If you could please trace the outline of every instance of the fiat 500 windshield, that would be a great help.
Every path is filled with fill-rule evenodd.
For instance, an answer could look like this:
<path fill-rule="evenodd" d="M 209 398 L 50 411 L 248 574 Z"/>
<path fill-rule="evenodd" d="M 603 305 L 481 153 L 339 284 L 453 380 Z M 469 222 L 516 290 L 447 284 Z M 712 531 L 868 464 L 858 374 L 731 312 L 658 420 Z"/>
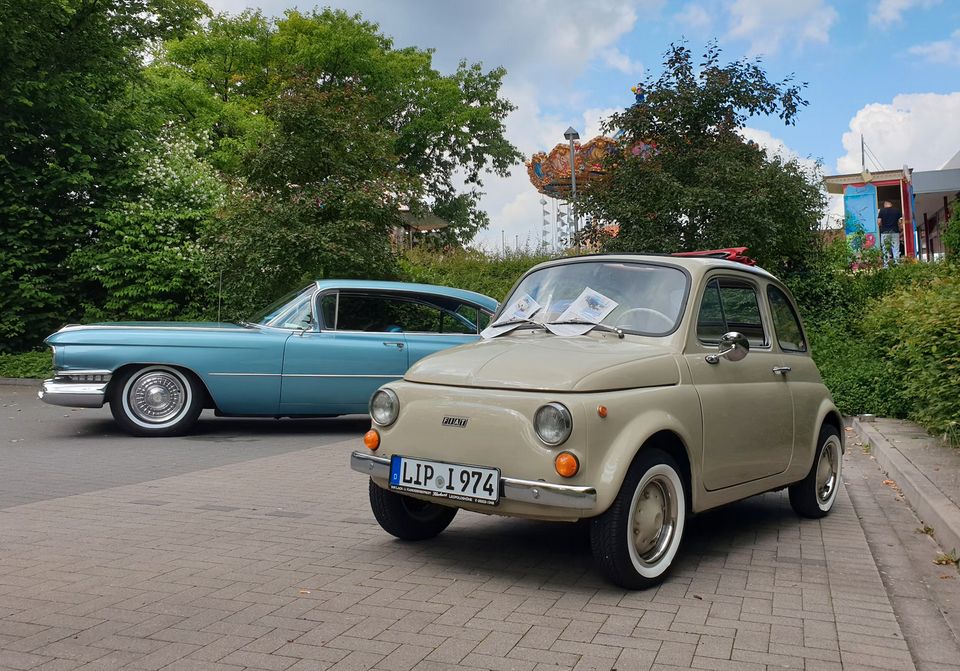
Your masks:
<path fill-rule="evenodd" d="M 688 280 L 685 272 L 675 267 L 638 263 L 622 263 L 590 261 L 569 263 L 543 268 L 525 277 L 505 302 L 503 317 L 524 327 L 536 327 L 545 324 L 597 323 L 603 330 L 618 329 L 628 333 L 657 336 L 667 335 L 675 330 L 684 306 Z M 511 319 L 507 313 L 518 303 L 524 308 Z M 591 312 L 597 318 L 588 318 Z"/>

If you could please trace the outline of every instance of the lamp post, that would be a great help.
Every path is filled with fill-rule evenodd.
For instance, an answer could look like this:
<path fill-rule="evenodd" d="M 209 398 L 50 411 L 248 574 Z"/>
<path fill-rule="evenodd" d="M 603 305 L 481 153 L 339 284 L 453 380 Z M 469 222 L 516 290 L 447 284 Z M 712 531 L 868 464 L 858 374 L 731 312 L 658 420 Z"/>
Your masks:
<path fill-rule="evenodd" d="M 564 138 L 569 141 L 570 161 L 571 183 L 572 212 L 574 227 L 574 233 L 576 252 L 579 255 L 580 249 L 576 188 L 575 165 L 575 146 L 574 142 L 580 138 L 579 134 L 571 125 L 564 133 Z"/>

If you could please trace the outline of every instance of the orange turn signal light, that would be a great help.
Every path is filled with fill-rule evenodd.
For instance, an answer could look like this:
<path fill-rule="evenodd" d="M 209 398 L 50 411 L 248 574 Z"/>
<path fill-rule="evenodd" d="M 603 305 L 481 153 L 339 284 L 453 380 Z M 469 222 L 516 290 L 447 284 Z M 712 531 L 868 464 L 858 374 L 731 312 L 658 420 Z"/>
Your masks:
<path fill-rule="evenodd" d="M 566 478 L 573 477 L 579 471 L 579 462 L 576 456 L 569 452 L 560 452 L 555 459 L 555 468 L 558 474 Z"/>
<path fill-rule="evenodd" d="M 374 428 L 364 434 L 363 441 L 367 448 L 373 451 L 379 448 L 380 442 L 380 435 Z"/>
<path fill-rule="evenodd" d="M 606 418 L 608 413 L 607 407 L 603 405 L 599 405 L 597 409 L 597 413 L 600 418 Z"/>

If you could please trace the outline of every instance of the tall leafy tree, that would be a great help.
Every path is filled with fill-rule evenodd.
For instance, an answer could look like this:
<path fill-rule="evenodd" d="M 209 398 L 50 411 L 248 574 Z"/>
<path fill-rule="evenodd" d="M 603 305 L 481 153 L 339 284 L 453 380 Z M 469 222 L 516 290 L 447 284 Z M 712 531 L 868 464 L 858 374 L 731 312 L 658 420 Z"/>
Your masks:
<path fill-rule="evenodd" d="M 30 347 L 57 326 L 76 317 L 82 288 L 66 266 L 66 259 L 98 229 L 98 220 L 109 203 L 128 188 L 131 156 L 127 150 L 138 138 L 142 124 L 135 101 L 143 55 L 153 42 L 185 34 L 208 9 L 200 0 L 0 0 L 0 160 L 0 351 Z"/>
<path fill-rule="evenodd" d="M 323 156 L 327 173 L 348 172 L 361 165 L 376 172 L 387 167 L 406 181 L 406 205 L 416 212 L 434 209 L 449 217 L 452 227 L 446 234 L 450 242 L 465 243 L 488 221 L 478 206 L 485 172 L 504 175 L 522 156 L 504 137 L 504 118 L 514 107 L 499 95 L 504 69 L 484 70 L 481 65 L 462 62 L 452 74 L 442 74 L 432 67 L 432 51 L 412 47 L 397 49 L 375 24 L 338 10 L 327 9 L 305 13 L 293 11 L 273 22 L 254 12 L 218 17 L 186 37 L 166 42 L 150 70 L 161 93 L 158 103 L 187 124 L 212 126 L 214 143 L 212 161 L 221 168 L 240 177 L 256 177 L 253 170 L 265 154 L 261 150 L 265 143 L 283 143 L 289 151 L 296 144 L 303 155 Z M 343 153 L 331 157 L 331 150 L 342 145 L 339 139 L 308 126 L 285 138 L 276 121 L 285 106 L 303 103 L 306 83 L 327 98 L 313 100 L 313 105 L 347 95 L 368 128 L 377 133 L 382 146 L 368 156 Z M 295 164 L 287 162 L 272 169 L 288 183 L 304 184 L 316 166 L 308 159 Z M 390 164 L 371 165 L 386 155 L 390 155 Z"/>
<path fill-rule="evenodd" d="M 711 43 L 698 64 L 687 46 L 675 43 L 666 54 L 661 75 L 648 77 L 638 88 L 637 103 L 610 118 L 609 126 L 619 130 L 619 150 L 610 156 L 606 177 L 586 187 L 581 210 L 593 215 L 598 225 L 588 234 L 602 239 L 606 250 L 668 252 L 748 245 L 752 255 L 768 268 L 782 270 L 803 265 L 816 246 L 816 231 L 825 204 L 816 178 L 795 160 L 769 156 L 761 147 L 744 139 L 743 130 L 749 117 L 774 115 L 792 125 L 800 109 L 807 104 L 801 94 L 804 84 L 791 80 L 771 81 L 759 60 L 742 60 L 721 64 L 721 49 Z M 619 234 L 613 238 L 603 237 L 599 225 L 612 222 L 619 223 Z"/>

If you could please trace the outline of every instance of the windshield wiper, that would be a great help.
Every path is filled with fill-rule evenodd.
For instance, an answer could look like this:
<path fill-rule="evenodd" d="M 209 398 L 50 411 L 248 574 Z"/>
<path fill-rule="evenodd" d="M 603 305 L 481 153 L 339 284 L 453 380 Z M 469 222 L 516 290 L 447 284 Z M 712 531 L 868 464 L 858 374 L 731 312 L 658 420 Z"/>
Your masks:
<path fill-rule="evenodd" d="M 535 326 L 539 328 L 546 328 L 543 323 L 530 319 L 518 319 L 509 321 L 490 324 L 490 326 L 497 328 L 505 326 L 523 325 L 525 324 Z"/>
<path fill-rule="evenodd" d="M 591 330 L 594 328 L 607 332 L 615 333 L 619 339 L 624 339 L 624 334 L 621 329 L 597 322 L 592 322 L 581 320 L 567 320 L 563 321 L 548 322 L 547 325 L 591 325 Z"/>

